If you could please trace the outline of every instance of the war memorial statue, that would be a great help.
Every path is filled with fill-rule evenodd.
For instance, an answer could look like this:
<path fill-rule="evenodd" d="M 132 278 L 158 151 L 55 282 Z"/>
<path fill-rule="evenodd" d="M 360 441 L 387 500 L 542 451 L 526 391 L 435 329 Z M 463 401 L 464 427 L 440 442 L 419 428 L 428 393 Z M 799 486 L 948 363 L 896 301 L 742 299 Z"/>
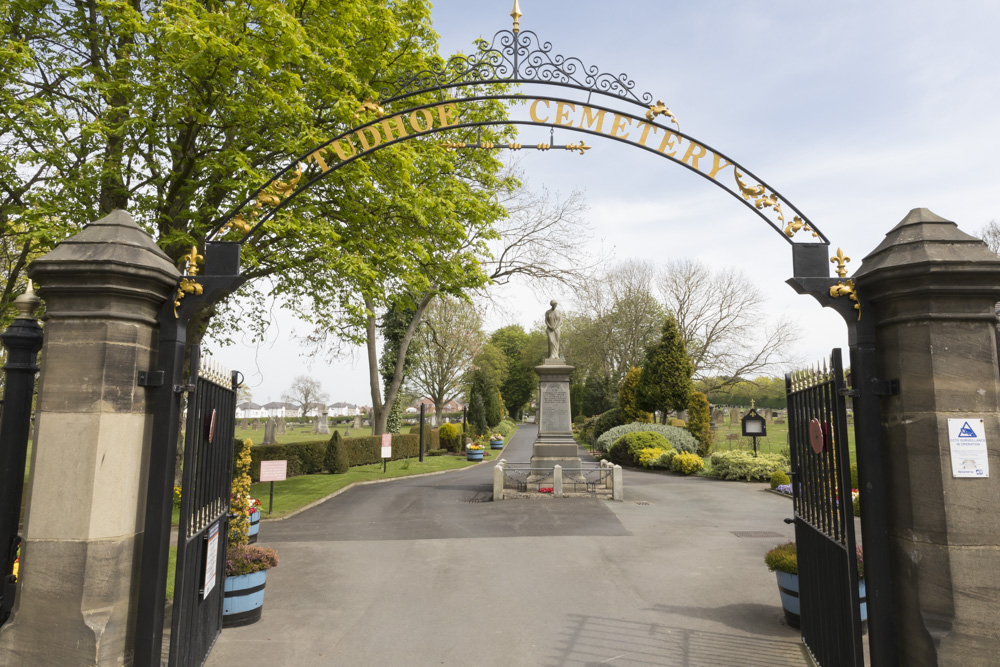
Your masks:
<path fill-rule="evenodd" d="M 551 300 L 551 308 L 544 314 L 548 340 L 548 357 L 535 370 L 539 377 L 538 402 L 538 432 L 531 457 L 532 477 L 548 475 L 543 469 L 551 469 L 557 464 L 563 467 L 564 475 L 572 475 L 573 470 L 579 471 L 581 467 L 577 444 L 572 434 L 569 382 L 569 377 L 574 367 L 565 364 L 565 360 L 559 356 L 562 315 L 558 310 L 556 300 Z"/>

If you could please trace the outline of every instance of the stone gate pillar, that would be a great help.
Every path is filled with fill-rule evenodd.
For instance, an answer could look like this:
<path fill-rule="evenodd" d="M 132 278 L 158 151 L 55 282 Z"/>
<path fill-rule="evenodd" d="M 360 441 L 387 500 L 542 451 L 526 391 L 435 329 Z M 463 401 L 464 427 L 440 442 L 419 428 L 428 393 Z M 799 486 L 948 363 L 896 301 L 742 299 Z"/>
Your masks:
<path fill-rule="evenodd" d="M 870 305 L 860 316 L 875 318 L 879 379 L 899 379 L 899 394 L 881 399 L 895 616 L 897 624 L 899 665 L 955 665 L 994 664 L 1000 641 L 1000 469 L 1000 379 L 998 368 L 995 305 L 1000 298 L 1000 258 L 988 250 L 983 242 L 960 231 L 957 226 L 925 209 L 915 209 L 886 235 L 885 240 L 864 259 L 853 280 Z M 953 478 L 947 419 L 985 419 L 989 478 Z"/>
<path fill-rule="evenodd" d="M 179 273 L 170 260 L 124 211 L 116 211 L 63 242 L 28 268 L 46 307 L 42 361 L 24 535 L 20 588 L 12 619 L 0 629 L 0 665 L 108 665 L 131 664 L 152 415 L 145 388 L 137 386 L 137 371 L 154 369 L 157 334 L 156 312 L 173 293 Z"/>

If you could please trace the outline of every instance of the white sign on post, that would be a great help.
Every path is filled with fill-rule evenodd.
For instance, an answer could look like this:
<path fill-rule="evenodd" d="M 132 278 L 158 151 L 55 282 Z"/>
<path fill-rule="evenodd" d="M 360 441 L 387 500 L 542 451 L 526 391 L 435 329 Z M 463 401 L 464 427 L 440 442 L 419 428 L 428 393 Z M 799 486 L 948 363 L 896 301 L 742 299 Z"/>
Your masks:
<path fill-rule="evenodd" d="M 205 599 L 213 589 L 216 583 L 216 575 L 218 567 L 218 550 L 219 522 L 215 522 L 209 530 L 207 538 L 205 565 L 205 570 L 203 579 L 202 598 Z"/>
<path fill-rule="evenodd" d="M 260 466 L 260 482 L 285 481 L 287 473 L 287 460 L 275 460 L 271 461 L 261 461 Z"/>
<path fill-rule="evenodd" d="M 973 418 L 948 419 L 949 440 L 954 478 L 989 478 L 988 456 L 985 432 L 984 420 Z"/>
<path fill-rule="evenodd" d="M 389 459 L 392 457 L 391 450 L 391 445 L 392 433 L 386 433 L 382 434 L 381 449 L 381 458 L 385 459 Z"/>

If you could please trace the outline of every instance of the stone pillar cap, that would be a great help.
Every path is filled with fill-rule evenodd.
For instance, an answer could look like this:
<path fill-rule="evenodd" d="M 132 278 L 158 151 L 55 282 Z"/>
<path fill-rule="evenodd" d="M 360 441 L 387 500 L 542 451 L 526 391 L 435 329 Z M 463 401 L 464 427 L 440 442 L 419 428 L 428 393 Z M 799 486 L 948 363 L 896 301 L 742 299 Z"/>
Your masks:
<path fill-rule="evenodd" d="M 914 208 L 887 233 L 881 244 L 863 259 L 860 266 L 853 276 L 856 281 L 863 281 L 874 274 L 893 270 L 900 271 L 931 263 L 956 265 L 961 264 L 971 267 L 977 266 L 994 270 L 1000 269 L 1000 256 L 990 251 L 983 241 L 960 230 L 956 224 L 937 215 L 926 208 Z"/>
<path fill-rule="evenodd" d="M 159 248 L 148 234 L 137 225 L 129 213 L 123 210 L 115 210 L 106 216 L 85 226 L 79 233 L 61 242 L 50 252 L 33 262 L 29 268 L 29 276 L 36 279 L 44 274 L 56 272 L 71 272 L 77 270 L 76 265 L 103 265 L 114 273 L 114 266 L 129 272 L 138 272 L 165 284 L 174 284 L 181 274 L 169 257 Z"/>

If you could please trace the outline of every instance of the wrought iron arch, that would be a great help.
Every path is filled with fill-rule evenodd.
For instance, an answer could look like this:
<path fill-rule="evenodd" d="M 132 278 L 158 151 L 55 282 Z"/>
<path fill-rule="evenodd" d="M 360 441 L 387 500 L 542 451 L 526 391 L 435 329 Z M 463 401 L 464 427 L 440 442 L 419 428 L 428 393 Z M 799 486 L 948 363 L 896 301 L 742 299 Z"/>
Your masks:
<path fill-rule="evenodd" d="M 679 122 L 667 106 L 648 92 L 639 92 L 633 79 L 624 74 L 614 75 L 577 58 L 554 53 L 551 42 L 542 42 L 533 31 L 519 31 L 520 11 L 515 3 L 513 30 L 498 31 L 491 41 L 478 40 L 476 54 L 452 56 L 444 65 L 399 77 L 395 83 L 380 90 L 380 102 L 370 98 L 361 103 L 357 114 L 372 114 L 371 120 L 346 129 L 291 161 L 221 219 L 206 236 L 206 241 L 219 240 L 233 228 L 244 232 L 241 244 L 254 235 L 267 221 L 328 174 L 374 152 L 411 139 L 442 132 L 499 125 L 536 125 L 608 138 L 662 155 L 706 178 L 742 202 L 791 244 L 829 245 L 829 239 L 802 212 L 765 181 L 728 156 L 680 130 Z M 507 119 L 503 121 L 455 122 L 445 126 L 403 129 L 404 119 L 433 109 L 487 101 L 519 101 L 541 100 L 569 106 L 580 105 L 596 114 L 610 114 L 646 126 L 641 144 L 616 133 L 571 126 L 564 123 Z M 644 145 L 648 132 L 675 138 L 679 144 L 686 141 L 688 155 L 682 157 Z M 366 132 L 371 142 L 361 139 L 363 150 L 342 151 L 333 165 L 328 165 L 324 152 Z M 573 99 L 522 90 L 526 87 L 553 88 L 587 94 L 585 99 Z M 484 86 L 514 87 L 518 91 L 458 96 L 457 92 Z M 446 142 L 446 148 L 502 148 L 506 146 Z M 724 184 L 715 176 L 732 166 L 733 180 Z M 723 168 L 707 173 L 698 169 L 703 159 Z M 398 121 L 402 136 L 394 136 L 385 119 Z M 805 240 L 794 239 L 798 231 L 810 232 Z M 611 105 L 611 100 L 632 107 L 632 111 Z M 574 150 L 591 148 L 569 145 L 556 147 Z M 435 94 L 440 95 L 434 102 L 420 102 Z M 675 127 L 655 122 L 661 116 Z M 451 97 L 439 97 L 445 91 L 456 91 Z M 383 141 L 379 125 L 384 126 L 386 135 Z M 594 103 L 595 96 L 606 103 Z"/>

